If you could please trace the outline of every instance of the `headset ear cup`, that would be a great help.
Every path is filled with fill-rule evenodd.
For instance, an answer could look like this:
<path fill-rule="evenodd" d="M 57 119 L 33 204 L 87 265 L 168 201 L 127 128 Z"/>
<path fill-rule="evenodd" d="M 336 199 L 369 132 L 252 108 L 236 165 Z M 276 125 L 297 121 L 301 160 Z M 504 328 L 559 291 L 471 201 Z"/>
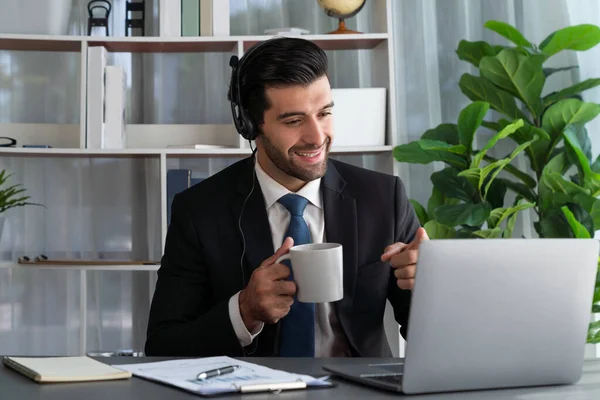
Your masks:
<path fill-rule="evenodd" d="M 242 136 L 247 140 L 255 140 L 257 136 L 257 130 L 253 119 L 245 110 L 241 109 L 240 112 L 240 119 L 243 125 L 243 132 Z"/>

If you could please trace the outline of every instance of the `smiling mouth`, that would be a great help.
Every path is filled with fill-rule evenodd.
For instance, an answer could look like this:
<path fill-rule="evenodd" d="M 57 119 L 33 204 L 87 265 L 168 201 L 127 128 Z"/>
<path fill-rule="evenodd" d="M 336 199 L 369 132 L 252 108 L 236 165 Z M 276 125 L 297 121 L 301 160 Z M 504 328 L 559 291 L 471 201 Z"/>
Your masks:
<path fill-rule="evenodd" d="M 323 149 L 321 149 L 315 152 L 294 152 L 294 153 L 303 157 L 312 158 L 319 156 L 322 153 Z"/>

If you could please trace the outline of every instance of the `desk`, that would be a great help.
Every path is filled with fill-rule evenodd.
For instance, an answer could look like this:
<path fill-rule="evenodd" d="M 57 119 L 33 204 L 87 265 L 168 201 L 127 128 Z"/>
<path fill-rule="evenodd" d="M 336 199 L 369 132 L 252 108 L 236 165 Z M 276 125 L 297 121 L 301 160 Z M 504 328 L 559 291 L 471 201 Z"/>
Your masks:
<path fill-rule="evenodd" d="M 127 400 L 132 399 L 155 400 L 170 399 L 168 400 L 199 399 L 203 397 L 134 377 L 130 380 L 116 381 L 40 385 L 3 366 L 0 369 L 0 399 L 5 400 L 13 399 L 26 400 L 34 399 L 47 400 L 73 400 L 77 399 L 96 400 Z M 432 395 L 408 396 L 406 397 L 420 400 L 441 399 L 510 399 L 521 398 L 529 400 L 540 399 L 600 399 L 600 361 L 586 361 L 582 378 L 577 385 L 566 386 L 467 392 Z M 253 394 L 218 397 L 218 399 L 236 399 L 241 398 L 254 400 L 277 399 L 285 400 L 316 399 L 338 400 L 400 398 L 404 397 L 392 393 L 375 390 L 352 383 L 335 379 L 338 384 L 336 388 L 284 392 L 278 395 L 268 394 Z M 323 375 L 322 365 L 329 363 L 351 363 L 391 361 L 398 361 L 398 359 L 286 359 L 275 358 L 249 358 L 244 360 L 279 369 L 319 376 Z M 96 358 L 108 364 L 123 364 L 140 362 L 163 361 L 167 358 L 149 357 L 145 358 L 115 357 L 116 358 Z"/>

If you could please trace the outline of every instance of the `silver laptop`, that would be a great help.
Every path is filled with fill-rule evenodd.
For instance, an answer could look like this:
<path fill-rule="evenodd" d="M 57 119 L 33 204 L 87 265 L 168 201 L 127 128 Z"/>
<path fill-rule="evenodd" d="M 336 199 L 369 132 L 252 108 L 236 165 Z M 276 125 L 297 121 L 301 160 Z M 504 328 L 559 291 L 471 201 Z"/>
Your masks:
<path fill-rule="evenodd" d="M 388 364 L 327 364 L 324 369 L 335 375 L 380 388 L 410 394 L 576 383 L 581 376 L 599 254 L 599 241 L 592 239 L 496 239 L 466 240 L 428 240 L 421 245 L 412 297 L 404 362 Z"/>

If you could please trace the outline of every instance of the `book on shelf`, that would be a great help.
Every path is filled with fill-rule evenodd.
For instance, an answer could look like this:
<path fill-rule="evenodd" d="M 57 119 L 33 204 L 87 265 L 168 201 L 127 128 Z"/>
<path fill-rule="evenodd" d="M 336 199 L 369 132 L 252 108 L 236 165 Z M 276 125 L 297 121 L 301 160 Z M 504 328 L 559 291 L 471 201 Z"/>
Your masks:
<path fill-rule="evenodd" d="M 117 66 L 107 66 L 105 69 L 105 107 L 104 116 L 105 120 L 104 127 L 104 134 L 102 138 L 102 148 L 113 149 L 121 149 L 126 147 L 126 139 L 125 135 L 126 125 L 126 75 L 123 67 Z"/>
<path fill-rule="evenodd" d="M 159 35 L 165 37 L 181 36 L 181 0 L 159 0 Z"/>
<path fill-rule="evenodd" d="M 114 65 L 107 65 L 108 57 L 106 48 L 102 46 L 93 46 L 88 49 L 86 108 L 87 117 L 86 132 L 86 147 L 92 149 L 121 149 L 126 147 L 126 99 L 127 89 L 126 74 L 123 67 Z"/>
<path fill-rule="evenodd" d="M 160 13 L 160 18 L 166 18 L 159 23 L 164 27 L 165 36 L 207 36 L 230 36 L 230 8 L 229 1 L 223 0 L 172 0 L 179 3 L 173 10 L 170 9 Z M 181 12 L 177 17 L 173 15 L 175 8 Z M 179 34 L 175 35 L 174 28 L 179 28 Z M 166 1 L 172 1 L 170 0 L 161 0 L 161 5 Z"/>
<path fill-rule="evenodd" d="M 200 36 L 200 0 L 181 0 L 181 36 Z"/>
<path fill-rule="evenodd" d="M 102 140 L 104 132 L 104 97 L 105 93 L 104 88 L 105 70 L 108 60 L 108 52 L 104 47 L 99 46 L 88 47 L 87 81 L 86 104 L 87 121 L 86 126 L 86 147 L 94 149 L 102 148 Z"/>

